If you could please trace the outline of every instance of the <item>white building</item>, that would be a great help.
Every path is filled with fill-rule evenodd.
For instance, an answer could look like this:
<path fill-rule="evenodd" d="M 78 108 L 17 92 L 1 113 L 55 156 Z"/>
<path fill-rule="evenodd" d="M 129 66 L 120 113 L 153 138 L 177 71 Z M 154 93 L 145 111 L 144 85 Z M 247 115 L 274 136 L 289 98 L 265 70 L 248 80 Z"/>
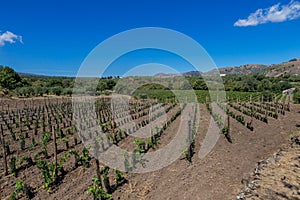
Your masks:
<path fill-rule="evenodd" d="M 289 95 L 293 94 L 296 88 L 291 88 L 286 90 L 285 90 L 281 93 L 284 94 Z"/>

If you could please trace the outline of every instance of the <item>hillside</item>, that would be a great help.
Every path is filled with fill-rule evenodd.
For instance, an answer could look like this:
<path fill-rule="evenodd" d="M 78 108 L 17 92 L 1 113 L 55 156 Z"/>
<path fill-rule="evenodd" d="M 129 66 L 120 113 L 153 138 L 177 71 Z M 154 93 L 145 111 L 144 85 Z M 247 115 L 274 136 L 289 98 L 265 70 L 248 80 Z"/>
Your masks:
<path fill-rule="evenodd" d="M 248 64 L 237 67 L 238 66 L 232 66 L 224 68 L 219 68 L 219 72 L 222 74 L 233 75 L 249 75 L 265 73 L 268 69 L 268 67 L 267 65 L 253 64 Z"/>
<path fill-rule="evenodd" d="M 247 64 L 239 66 L 231 66 L 223 68 L 218 69 L 220 74 L 233 75 L 248 75 L 263 74 L 267 76 L 268 77 L 278 77 L 285 74 L 300 74 L 300 59 L 292 59 L 292 60 L 278 64 L 265 65 L 261 64 Z M 194 71 L 189 71 L 191 72 L 187 72 L 180 74 L 170 74 L 160 73 L 153 76 L 157 77 L 165 77 L 186 76 L 200 76 L 204 73 L 200 72 Z M 208 75 L 213 73 L 217 70 L 213 70 L 206 73 Z"/>
<path fill-rule="evenodd" d="M 266 74 L 268 77 L 277 77 L 281 75 L 288 74 L 300 74 L 300 59 L 295 60 L 297 61 L 292 61 L 286 62 L 279 64 L 275 65 L 271 65 L 269 66 L 267 71 Z"/>
<path fill-rule="evenodd" d="M 235 66 L 231 67 L 221 68 L 219 70 L 221 74 L 234 75 L 249 75 L 260 74 L 264 74 L 268 77 L 278 77 L 285 74 L 300 74 L 300 59 L 292 59 L 292 60 L 278 64 L 267 65 L 255 64 L 248 64 L 237 67 Z"/>
<path fill-rule="evenodd" d="M 189 71 L 191 72 L 187 72 L 180 74 L 174 74 L 158 73 L 153 76 L 156 77 L 171 77 L 186 76 L 190 77 L 193 76 L 201 76 L 202 74 L 202 72 L 194 71 Z"/>

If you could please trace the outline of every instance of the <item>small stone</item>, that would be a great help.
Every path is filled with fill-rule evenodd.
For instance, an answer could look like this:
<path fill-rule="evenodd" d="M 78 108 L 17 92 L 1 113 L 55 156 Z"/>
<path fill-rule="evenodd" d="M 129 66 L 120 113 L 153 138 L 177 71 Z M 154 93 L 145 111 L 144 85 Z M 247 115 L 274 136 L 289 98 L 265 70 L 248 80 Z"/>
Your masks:
<path fill-rule="evenodd" d="M 274 157 L 271 157 L 267 159 L 267 162 L 270 163 L 275 163 L 276 161 Z"/>
<path fill-rule="evenodd" d="M 255 185 L 253 183 L 249 183 L 248 186 L 249 189 L 254 190 L 255 189 Z"/>
<path fill-rule="evenodd" d="M 259 197 L 259 194 L 255 192 L 254 193 L 253 191 L 252 196 L 257 197 Z"/>
<path fill-rule="evenodd" d="M 257 174 L 254 176 L 254 180 L 261 180 L 260 176 Z"/>
<path fill-rule="evenodd" d="M 258 186 L 260 181 L 258 180 L 252 180 L 254 181 L 250 182 L 256 186 Z"/>
<path fill-rule="evenodd" d="M 243 190 L 244 194 L 248 194 L 251 193 L 251 189 L 248 187 L 247 187 Z"/>
<path fill-rule="evenodd" d="M 265 163 L 265 161 L 263 160 L 259 160 L 258 163 L 259 164 Z"/>
<path fill-rule="evenodd" d="M 244 200 L 245 199 L 245 195 L 246 194 L 242 193 L 238 195 L 236 199 L 239 200 Z"/>
<path fill-rule="evenodd" d="M 248 184 L 249 183 L 249 179 L 250 175 L 249 173 L 244 173 L 242 177 L 241 183 L 244 184 Z"/>
<path fill-rule="evenodd" d="M 282 150 L 281 152 L 280 150 L 277 154 L 277 157 L 279 157 L 283 156 Z"/>

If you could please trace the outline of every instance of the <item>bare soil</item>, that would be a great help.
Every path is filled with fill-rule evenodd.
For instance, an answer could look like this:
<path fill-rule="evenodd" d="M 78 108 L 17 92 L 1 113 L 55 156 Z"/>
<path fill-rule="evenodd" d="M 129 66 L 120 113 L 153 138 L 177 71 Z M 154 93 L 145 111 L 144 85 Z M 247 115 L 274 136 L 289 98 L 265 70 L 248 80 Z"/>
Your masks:
<path fill-rule="evenodd" d="M 280 116 L 278 120 L 269 118 L 269 124 L 254 120 L 254 131 L 252 132 L 235 120 L 231 119 L 230 133 L 233 139 L 233 144 L 228 143 L 222 134 L 213 149 L 207 156 L 202 159 L 199 158 L 198 153 L 205 137 L 211 118 L 204 105 L 200 104 L 200 126 L 196 135 L 195 142 L 195 151 L 191 164 L 182 158 L 177 160 L 167 167 L 157 171 L 143 174 L 126 174 L 127 183 L 117 189 L 113 194 L 113 199 L 187 199 L 220 200 L 235 199 L 237 195 L 245 186 L 241 182 L 243 175 L 251 172 L 258 161 L 266 158 L 273 154 L 274 152 L 288 143 L 291 131 L 299 129 L 300 119 L 300 106 L 296 105 L 291 105 L 291 112 L 286 112 L 285 116 Z M 91 168 L 85 168 L 81 166 L 77 168 L 73 168 L 74 162 L 68 162 L 65 167 L 68 172 L 54 189 L 49 193 L 44 189 L 40 188 L 43 182 L 40 170 L 35 166 L 28 167 L 18 173 L 17 178 L 10 176 L 1 176 L 0 185 L 0 193 L 1 199 L 7 199 L 14 189 L 14 186 L 17 179 L 22 179 L 29 187 L 33 188 L 35 195 L 34 199 L 93 199 L 93 197 L 86 191 L 91 184 L 91 179 L 96 175 L 95 165 L 91 162 Z M 177 129 L 181 118 L 177 118 L 160 139 L 160 143 L 158 149 L 168 143 Z M 81 151 L 83 144 L 72 147 Z M 29 152 L 30 151 L 20 152 L 20 156 Z M 26 199 L 23 193 L 19 199 Z M 64 145 L 58 147 L 63 151 Z M 286 164 L 291 157 L 287 157 Z M 115 184 L 112 180 L 110 184 Z M 73 145 L 71 141 L 70 146 Z M 126 144 L 121 143 L 122 146 Z M 50 151 L 49 154 L 54 153 Z"/>
<path fill-rule="evenodd" d="M 270 157 L 264 160 L 259 161 L 256 165 L 253 171 L 250 175 L 249 179 L 246 186 L 237 197 L 237 199 L 261 200 L 284 199 L 299 200 L 300 198 L 300 133 L 298 130 L 292 135 L 290 143 L 283 148 L 279 150 Z"/>

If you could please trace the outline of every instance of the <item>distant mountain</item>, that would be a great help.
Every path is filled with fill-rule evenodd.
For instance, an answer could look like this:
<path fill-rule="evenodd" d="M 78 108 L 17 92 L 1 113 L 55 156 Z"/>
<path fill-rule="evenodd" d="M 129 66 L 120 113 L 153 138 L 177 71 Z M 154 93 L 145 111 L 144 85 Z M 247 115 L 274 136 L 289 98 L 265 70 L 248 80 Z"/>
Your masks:
<path fill-rule="evenodd" d="M 204 73 L 197 71 L 193 71 L 189 72 L 183 73 L 184 76 L 200 76 Z"/>
<path fill-rule="evenodd" d="M 170 74 L 162 73 L 158 73 L 153 76 L 155 77 L 162 78 L 173 77 L 178 76 L 182 76 L 182 74 Z"/>
<path fill-rule="evenodd" d="M 53 78 L 75 78 L 73 77 L 69 77 L 58 75 L 53 76 L 47 75 L 34 74 L 30 73 L 17 72 L 21 77 L 26 78 L 38 78 L 42 79 Z"/>
<path fill-rule="evenodd" d="M 35 77 L 45 77 L 47 76 L 34 74 L 28 73 L 24 73 L 18 72 L 18 74 L 22 77 L 28 77 L 26 78 Z"/>
<path fill-rule="evenodd" d="M 300 74 L 300 59 L 292 59 L 292 60 L 278 64 L 267 65 L 255 64 L 251 64 L 243 65 L 238 67 L 234 66 L 235 67 L 220 68 L 219 70 L 220 74 L 233 75 L 248 75 L 263 74 L 267 76 L 268 77 L 277 77 L 286 74 Z"/>
<path fill-rule="evenodd" d="M 248 75 L 263 74 L 267 76 L 268 77 L 277 77 L 286 74 L 293 74 L 300 75 L 300 59 L 292 59 L 292 60 L 278 64 L 267 65 L 259 64 L 249 64 L 238 66 L 232 66 L 218 69 L 219 73 L 224 76 L 225 75 Z M 212 70 L 210 71 L 205 73 L 194 71 L 184 73 L 180 74 L 170 74 L 160 73 L 153 76 L 157 77 L 165 77 L 186 76 L 200 76 L 204 74 L 209 75 L 214 74 L 218 71 L 216 70 Z"/>
<path fill-rule="evenodd" d="M 271 77 L 277 77 L 286 74 L 290 74 L 299 75 L 300 73 L 300 59 L 293 59 L 288 62 L 283 62 L 285 63 L 271 65 L 269 66 L 267 71 L 266 71 L 265 75 Z"/>
<path fill-rule="evenodd" d="M 268 67 L 269 66 L 257 64 L 247 64 L 238 67 L 234 66 L 224 68 L 220 68 L 218 69 L 220 73 L 220 74 L 233 75 L 245 75 L 260 74 L 265 72 Z"/>
<path fill-rule="evenodd" d="M 154 75 L 154 77 L 161 77 L 159 78 L 164 77 L 171 77 L 186 76 L 200 76 L 204 73 L 196 71 L 195 71 L 189 71 L 191 72 L 187 72 L 180 74 L 171 74 L 159 73 Z"/>

